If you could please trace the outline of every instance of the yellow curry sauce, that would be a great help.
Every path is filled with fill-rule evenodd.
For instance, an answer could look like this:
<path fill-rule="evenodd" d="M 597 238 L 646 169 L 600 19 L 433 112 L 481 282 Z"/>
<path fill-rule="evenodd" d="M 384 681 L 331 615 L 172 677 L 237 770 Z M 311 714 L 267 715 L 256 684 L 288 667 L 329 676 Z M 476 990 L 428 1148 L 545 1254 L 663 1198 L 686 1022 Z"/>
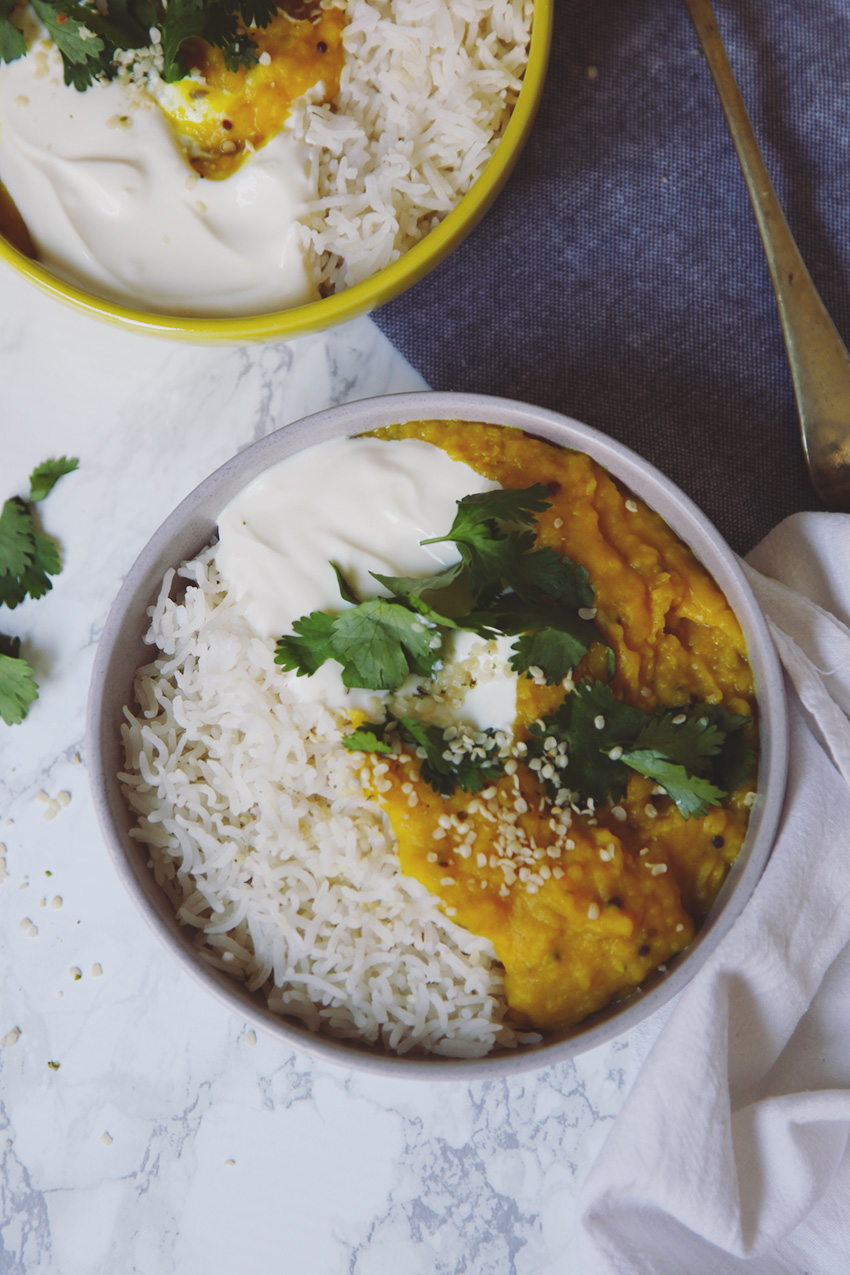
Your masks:
<path fill-rule="evenodd" d="M 203 77 L 202 81 L 190 77 L 177 82 L 160 104 L 187 149 L 189 161 L 202 177 L 222 180 L 238 169 L 248 156 L 281 132 L 295 100 L 319 84 L 323 86 L 320 101 L 328 102 L 338 93 L 344 58 L 342 35 L 346 21 L 342 10 L 303 7 L 299 17 L 281 9 L 266 27 L 249 32 L 259 52 L 259 62 L 249 67 L 241 66 L 235 71 L 227 70 L 221 51 L 199 39 L 188 40 L 182 48 L 188 65 Z"/>
<path fill-rule="evenodd" d="M 636 988 L 649 972 L 686 947 L 713 902 L 741 846 L 749 819 L 749 789 L 742 788 L 702 817 L 685 820 L 672 800 L 634 772 L 624 800 L 582 812 L 553 806 L 533 771 L 522 765 L 522 742 L 532 722 L 555 709 L 571 685 L 550 687 L 520 675 L 515 732 L 521 758 L 507 762 L 506 773 L 481 794 L 438 795 L 420 776 L 414 756 L 369 757 L 363 767 L 364 787 L 382 803 L 397 837 L 401 867 L 440 897 L 448 914 L 469 931 L 489 937 L 504 968 L 507 1000 L 517 1023 L 547 1031 L 567 1027 Z M 649 711 L 700 701 L 755 716 L 753 680 L 741 627 L 713 579 L 657 514 L 626 492 L 592 459 L 503 427 L 461 422 L 417 422 L 380 432 L 382 436 L 424 438 L 508 489 L 547 483 L 553 504 L 537 518 L 538 544 L 549 546 L 587 568 L 596 594 L 596 626 L 617 657 L 612 689 L 621 700 Z M 607 653 L 602 645 L 591 648 L 572 675 L 606 677 Z"/>

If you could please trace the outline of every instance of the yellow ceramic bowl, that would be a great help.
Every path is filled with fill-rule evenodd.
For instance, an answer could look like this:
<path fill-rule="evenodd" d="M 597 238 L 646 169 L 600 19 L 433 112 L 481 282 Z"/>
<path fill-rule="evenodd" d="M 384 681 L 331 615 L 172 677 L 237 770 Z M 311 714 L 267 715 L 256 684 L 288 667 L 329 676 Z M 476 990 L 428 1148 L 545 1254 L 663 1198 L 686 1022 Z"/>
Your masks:
<path fill-rule="evenodd" d="M 237 342 L 283 340 L 328 328 L 367 313 L 406 290 L 439 264 L 473 229 L 490 206 L 509 175 L 527 139 L 543 89 L 551 39 L 554 0 L 535 0 L 533 28 L 528 63 L 521 92 L 503 137 L 483 173 L 453 211 L 439 225 L 400 258 L 368 280 L 332 296 L 291 309 L 247 316 L 205 318 L 169 315 L 121 305 L 65 281 L 23 253 L 0 234 L 0 260 L 46 292 L 80 310 L 126 328 L 172 338 L 209 342 Z"/>

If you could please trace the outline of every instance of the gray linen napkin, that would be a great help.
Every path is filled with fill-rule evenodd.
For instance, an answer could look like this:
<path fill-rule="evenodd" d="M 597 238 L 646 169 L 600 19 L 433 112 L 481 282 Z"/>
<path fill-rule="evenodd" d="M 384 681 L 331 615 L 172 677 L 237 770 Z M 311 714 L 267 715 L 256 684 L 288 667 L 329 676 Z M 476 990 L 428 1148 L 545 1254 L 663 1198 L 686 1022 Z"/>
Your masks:
<path fill-rule="evenodd" d="M 711 517 L 736 550 L 744 553 L 789 512 L 817 508 L 801 457 L 796 410 L 767 268 L 723 115 L 682 0 L 555 0 L 555 39 L 545 97 L 526 150 L 505 190 L 471 237 L 437 270 L 373 317 L 433 388 L 496 393 L 563 411 L 629 444 L 681 485 Z M 847 0 L 716 0 L 718 21 L 786 213 L 817 285 L 845 340 L 850 339 L 850 9 Z"/>

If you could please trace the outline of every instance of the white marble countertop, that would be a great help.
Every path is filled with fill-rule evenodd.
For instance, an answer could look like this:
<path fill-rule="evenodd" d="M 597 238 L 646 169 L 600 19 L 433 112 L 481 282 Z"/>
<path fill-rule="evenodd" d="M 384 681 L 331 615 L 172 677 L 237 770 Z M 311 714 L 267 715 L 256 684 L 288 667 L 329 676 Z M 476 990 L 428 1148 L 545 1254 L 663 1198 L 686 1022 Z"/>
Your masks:
<path fill-rule="evenodd" d="M 0 266 L 0 368 L 2 439 L 0 499 L 27 492 L 29 471 L 48 456 L 77 455 L 81 468 L 61 481 L 41 509 L 45 530 L 60 541 L 65 566 L 51 594 L 0 616 L 1 631 L 20 636 L 41 683 L 41 696 L 21 726 L 0 725 L 0 832 L 7 874 L 0 887 L 2 922 L 0 1021 L 0 1272 L 31 1275 L 217 1274 L 226 1271 L 296 1275 L 539 1275 L 575 1269 L 576 1195 L 624 1095 L 625 1038 L 569 1062 L 511 1079 L 471 1083 L 389 1083 L 312 1060 L 247 1027 L 175 967 L 123 892 L 103 846 L 90 800 L 85 769 L 84 708 L 96 641 L 122 578 L 163 517 L 208 473 L 249 442 L 313 410 L 371 394 L 419 388 L 423 383 L 368 320 L 290 344 L 235 348 L 179 345 L 126 333 L 79 316 L 33 290 Z"/>

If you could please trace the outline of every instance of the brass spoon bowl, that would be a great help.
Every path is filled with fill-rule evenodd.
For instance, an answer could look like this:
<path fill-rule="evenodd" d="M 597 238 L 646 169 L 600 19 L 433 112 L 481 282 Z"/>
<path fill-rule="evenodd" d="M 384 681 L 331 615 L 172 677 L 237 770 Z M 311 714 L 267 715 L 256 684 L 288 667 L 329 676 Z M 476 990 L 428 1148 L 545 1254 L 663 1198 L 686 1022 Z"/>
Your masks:
<path fill-rule="evenodd" d="M 685 0 L 716 86 L 738 156 L 766 254 L 780 318 L 799 413 L 804 451 L 814 489 L 828 509 L 850 512 L 850 355 L 830 318 L 808 272 L 779 203 L 719 33 L 710 0 Z"/>

